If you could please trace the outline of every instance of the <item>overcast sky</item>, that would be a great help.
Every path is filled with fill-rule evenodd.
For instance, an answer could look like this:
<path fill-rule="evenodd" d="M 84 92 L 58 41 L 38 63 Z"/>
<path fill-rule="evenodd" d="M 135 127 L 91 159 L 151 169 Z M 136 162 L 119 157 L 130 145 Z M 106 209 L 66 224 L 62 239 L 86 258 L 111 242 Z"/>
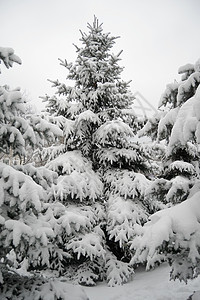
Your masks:
<path fill-rule="evenodd" d="M 150 102 L 156 107 L 166 84 L 181 78 L 177 73 L 179 66 L 189 63 L 195 63 L 200 56 L 200 40 L 199 36 L 200 24 L 200 0 L 69 0 L 0 0 L 0 47 L 13 47 L 22 60 L 22 66 L 15 65 L 10 71 L 1 66 L 0 85 L 8 84 L 13 88 L 19 86 L 28 93 L 29 97 L 39 106 L 39 96 L 54 93 L 47 79 L 59 79 L 63 82 L 67 74 L 65 69 L 59 65 L 58 58 L 66 59 L 72 63 L 76 57 L 75 44 L 80 45 L 80 29 L 88 33 L 87 22 L 92 23 L 94 14 L 103 24 L 104 32 L 110 32 L 114 36 L 120 36 L 111 52 L 116 53 L 122 49 L 120 65 L 125 67 L 121 78 L 125 80 L 132 80 L 131 89 L 134 94 L 138 90 Z"/>

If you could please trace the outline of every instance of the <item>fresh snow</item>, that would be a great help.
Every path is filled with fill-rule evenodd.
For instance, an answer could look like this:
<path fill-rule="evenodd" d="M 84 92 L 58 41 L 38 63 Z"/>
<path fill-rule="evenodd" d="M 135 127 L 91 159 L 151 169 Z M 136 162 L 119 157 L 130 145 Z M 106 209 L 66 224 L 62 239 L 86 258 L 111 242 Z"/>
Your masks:
<path fill-rule="evenodd" d="M 199 290 L 200 284 L 200 277 L 188 282 L 188 285 L 182 282 L 176 281 L 169 281 L 169 276 L 170 268 L 166 263 L 153 270 L 146 272 L 143 267 L 141 267 L 135 271 L 135 275 L 131 281 L 121 286 L 109 287 L 104 283 L 100 283 L 93 287 L 83 287 L 89 299 L 90 300 L 187 300 L 189 296 L 193 294 L 193 292 Z"/>
<path fill-rule="evenodd" d="M 6 67 L 8 68 L 12 67 L 13 63 L 14 62 L 20 64 L 22 63 L 21 59 L 16 55 L 15 56 L 13 48 L 7 47 L 0 47 L 0 62 L 1 60 L 2 59 Z M 1 74 L 1 69 L 0 72 Z"/>
<path fill-rule="evenodd" d="M 95 124 L 96 123 L 100 123 L 100 121 L 97 115 L 98 114 L 93 113 L 91 110 L 87 110 L 79 114 L 79 116 L 78 116 L 76 121 L 78 122 L 76 123 L 80 123 L 82 121 L 87 121 L 91 122 Z"/>
<path fill-rule="evenodd" d="M 159 108 L 163 105 L 167 105 L 165 104 L 169 101 L 167 99 L 171 98 L 169 99 L 172 101 L 173 101 L 173 97 L 176 93 L 177 90 L 179 86 L 179 83 L 175 82 L 173 83 L 167 84 L 165 92 L 162 94 L 160 100 L 158 104 L 158 108 Z"/>
<path fill-rule="evenodd" d="M 194 174 L 195 173 L 195 169 L 193 165 L 187 162 L 183 161 L 177 161 L 179 160 L 172 162 L 169 166 L 169 171 L 176 170 L 178 170 L 182 172 L 184 171 L 190 173 L 190 174 Z"/>
<path fill-rule="evenodd" d="M 179 105 L 185 102 L 185 94 L 190 93 L 191 93 L 191 90 L 200 83 L 200 72 L 195 72 L 191 74 L 188 79 L 181 84 L 180 85 L 178 89 L 177 102 L 178 106 Z"/>
<path fill-rule="evenodd" d="M 0 140 L 7 142 L 2 146 L 9 155 L 13 154 L 24 155 L 27 142 L 33 146 L 42 148 L 45 144 L 44 136 L 51 145 L 51 160 L 43 167 L 36 172 L 33 165 L 8 166 L 0 161 L 0 223 L 3 229 L 1 238 L 5 245 L 5 252 L 15 246 L 6 257 L 14 263 L 10 268 L 20 275 L 28 276 L 28 267 L 38 265 L 50 267 L 57 263 L 59 275 L 65 257 L 73 259 L 72 252 L 79 261 L 83 256 L 91 259 L 78 268 L 79 284 L 94 284 L 97 279 L 107 278 L 104 282 L 99 283 L 94 287 L 82 287 L 69 284 L 67 276 L 57 279 L 50 278 L 43 285 L 31 286 L 34 297 L 23 296 L 26 300 L 30 299 L 97 300 L 131 300 L 154 300 L 187 299 L 194 291 L 198 291 L 200 284 L 200 277 L 188 282 L 169 281 L 170 267 L 165 263 L 147 273 L 143 265 L 134 271 L 132 267 L 145 263 L 148 270 L 162 260 L 166 250 L 170 249 L 173 255 L 179 257 L 172 260 L 169 251 L 168 256 L 172 262 L 171 278 L 177 278 L 184 281 L 200 273 L 198 266 L 200 259 L 200 212 L 199 207 L 200 191 L 195 193 L 198 183 L 192 189 L 188 199 L 177 205 L 158 211 L 150 216 L 144 204 L 151 200 L 147 192 L 159 191 L 158 183 L 165 185 L 166 200 L 170 201 L 179 190 L 189 194 L 190 180 L 182 176 L 177 176 L 171 180 L 157 179 L 150 187 L 150 180 L 143 175 L 129 170 L 129 166 L 142 165 L 142 157 L 139 153 L 142 149 L 136 141 L 138 137 L 118 113 L 129 104 L 133 98 L 127 90 L 127 84 L 119 81 L 105 82 L 101 79 L 111 80 L 108 75 L 114 72 L 119 55 L 105 56 L 109 66 L 107 71 L 104 65 L 98 70 L 96 60 L 85 55 L 81 58 L 84 50 L 78 49 L 80 55 L 74 66 L 60 61 L 71 72 L 67 79 L 76 79 L 77 84 L 73 89 L 57 82 L 53 82 L 58 89 L 57 95 L 66 95 L 68 100 L 47 97 L 48 103 L 53 103 L 58 114 L 67 112 L 68 120 L 64 117 L 48 119 L 30 115 L 27 120 L 23 118 L 24 108 L 24 100 L 19 88 L 12 91 L 7 87 L 0 87 L 0 118 L 2 122 L 0 129 Z M 185 65 L 178 70 L 180 74 L 185 73 L 181 83 L 169 84 L 161 98 L 159 106 L 166 105 L 166 110 L 149 121 L 142 133 L 154 131 L 158 124 L 158 138 L 164 139 L 171 134 L 167 155 L 172 154 L 176 145 L 187 146 L 193 154 L 195 147 L 188 144 L 194 140 L 200 143 L 200 60 L 194 65 Z M 168 172 L 188 173 L 192 175 L 196 173 L 195 166 L 187 162 L 168 160 Z M 99 165 L 107 166 L 102 183 L 99 172 L 94 172 L 92 162 L 87 157 L 90 147 L 93 143 L 98 150 Z M 134 254 L 129 264 L 122 259 L 117 261 L 117 254 L 111 253 L 105 238 L 119 242 L 120 248 L 124 250 L 123 257 L 130 257 L 129 245 Z M 13 48 L 0 48 L 0 58 L 8 69 L 14 62 L 21 64 L 21 60 L 15 55 Z M 104 217 L 103 205 L 94 202 L 104 193 L 108 199 Z M 54 142 L 59 142 L 59 137 L 70 150 L 63 154 L 63 145 L 58 149 Z M 99 269 L 100 277 L 95 271 L 90 276 L 88 264 Z M 94 113 L 90 108 L 96 111 L 99 99 L 103 102 L 99 113 Z M 96 39 L 89 51 L 97 51 Z M 3 278 L 0 269 L 0 284 L 8 283 Z M 113 79 L 117 79 L 121 69 L 119 66 Z M 109 49 L 115 38 L 111 38 L 107 45 Z M 82 41 L 87 44 L 86 36 L 82 33 Z M 102 229 L 104 224 L 107 232 L 106 238 Z M 180 261 L 184 262 L 185 256 L 187 260 L 182 269 Z M 126 146 L 131 139 L 131 150 Z M 50 256 L 55 258 L 50 266 Z M 77 200 L 75 205 L 70 204 L 72 200 Z M 114 168 L 118 161 L 120 169 Z M 85 204 L 93 199 L 92 205 Z M 16 153 L 9 150 L 16 147 Z M 87 136 L 92 136 L 89 144 Z M 91 78 L 95 84 L 90 86 Z M 69 270 L 72 282 L 73 276 Z M 6 263 L 2 258 L 2 265 Z M 45 201 L 54 199 L 57 201 Z"/>
<path fill-rule="evenodd" d="M 194 65 L 189 63 L 183 66 L 179 67 L 178 72 L 180 74 L 182 74 L 189 71 L 194 72 Z"/>
<path fill-rule="evenodd" d="M 200 191 L 191 196 L 191 197 L 179 204 L 173 207 L 156 212 L 150 217 L 150 221 L 146 223 L 144 227 L 138 229 L 139 236 L 134 238 L 132 242 L 131 248 L 135 250 L 135 254 L 132 260 L 132 264 L 139 262 L 143 262 L 147 261 L 147 269 L 155 265 L 155 261 L 160 261 L 159 256 L 158 249 L 162 246 L 164 242 L 168 242 L 175 252 L 181 249 L 182 259 L 184 259 L 183 253 L 187 251 L 187 258 L 191 263 L 195 265 L 200 257 L 198 251 L 200 244 L 200 222 L 199 224 L 200 216 L 199 205 Z M 187 269 L 179 275 L 180 280 L 183 280 L 187 282 L 187 279 L 195 275 L 191 272 L 190 277 L 188 274 Z M 171 276 L 175 277 L 178 271 L 178 267 L 173 266 Z"/>
<path fill-rule="evenodd" d="M 177 117 L 173 127 L 170 139 L 169 145 L 168 154 L 170 154 L 174 146 L 175 145 L 179 143 L 183 145 L 187 143 L 186 142 L 190 140 L 195 136 L 198 144 L 200 141 L 200 121 L 199 123 L 200 117 L 200 104 L 199 106 L 200 100 L 200 85 L 197 89 L 195 96 L 192 97 L 183 104 L 180 109 L 177 115 Z"/>
<path fill-rule="evenodd" d="M 96 142 L 103 146 L 109 142 L 111 136 L 113 140 L 118 140 L 118 137 L 121 135 L 125 140 L 127 143 L 127 136 L 132 137 L 133 135 L 132 129 L 125 123 L 120 120 L 111 120 L 113 121 L 108 121 L 99 127 L 96 132 L 95 135 Z"/>
<path fill-rule="evenodd" d="M 105 251 L 101 242 L 101 237 L 98 233 L 92 232 L 90 233 L 86 233 L 81 235 L 77 238 L 75 238 L 67 245 L 67 249 L 70 250 L 72 249 L 74 253 L 78 254 L 77 255 L 77 259 L 79 260 L 81 256 L 82 255 L 90 258 L 91 262 L 95 257 L 102 257 L 104 258 L 106 251 Z"/>
<path fill-rule="evenodd" d="M 69 195 L 73 198 L 79 198 L 81 202 L 83 199 L 88 197 L 94 201 L 100 194 L 101 196 L 103 186 L 101 181 L 98 175 L 93 171 L 91 162 L 86 159 L 86 158 L 82 156 L 81 152 L 77 150 L 69 151 L 61 155 L 48 163 L 46 166 L 48 169 L 62 174 L 58 178 L 58 184 L 54 188 L 54 196 L 58 198 L 62 201 Z"/>
<path fill-rule="evenodd" d="M 178 111 L 179 108 L 177 107 L 173 109 L 172 109 L 162 118 L 161 119 L 158 125 L 158 138 L 159 136 L 159 139 L 164 132 L 166 136 L 167 134 L 167 129 L 169 126 L 173 126 L 176 120 Z"/>

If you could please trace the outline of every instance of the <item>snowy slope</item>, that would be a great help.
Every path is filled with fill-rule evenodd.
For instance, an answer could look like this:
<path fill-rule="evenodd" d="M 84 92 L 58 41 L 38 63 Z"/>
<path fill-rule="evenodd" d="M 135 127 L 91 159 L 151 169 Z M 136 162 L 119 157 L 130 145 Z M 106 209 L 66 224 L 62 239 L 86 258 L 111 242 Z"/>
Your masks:
<path fill-rule="evenodd" d="M 191 281 L 188 281 L 188 285 L 182 282 L 176 281 L 169 281 L 169 277 L 170 267 L 166 264 L 164 264 L 154 270 L 147 272 L 142 268 L 136 271 L 136 273 L 132 281 L 122 286 L 111 287 L 107 287 L 104 282 L 94 287 L 83 287 L 89 299 L 90 300 L 187 300 L 190 295 L 195 291 L 200 289 L 200 277 Z"/>

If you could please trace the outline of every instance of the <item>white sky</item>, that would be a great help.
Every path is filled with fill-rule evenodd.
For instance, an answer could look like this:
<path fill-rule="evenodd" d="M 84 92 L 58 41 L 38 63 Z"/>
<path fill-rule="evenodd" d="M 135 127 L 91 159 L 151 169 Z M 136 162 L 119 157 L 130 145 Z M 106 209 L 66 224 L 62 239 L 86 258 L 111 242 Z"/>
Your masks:
<path fill-rule="evenodd" d="M 53 89 L 47 79 L 59 79 L 63 82 L 67 74 L 65 69 L 59 65 L 58 58 L 67 59 L 70 63 L 76 59 L 76 52 L 73 43 L 79 45 L 80 29 L 88 33 L 87 22 L 92 23 L 94 14 L 103 24 L 104 32 L 110 32 L 114 36 L 122 37 L 116 40 L 116 44 L 112 52 L 116 53 L 122 49 L 121 64 L 125 68 L 121 78 L 125 80 L 132 80 L 131 87 L 132 93 L 139 91 L 150 102 L 156 107 L 167 83 L 173 82 L 175 78 L 179 80 L 181 76 L 176 73 L 180 66 L 189 63 L 195 63 L 200 56 L 200 40 L 199 36 L 200 26 L 200 0 L 195 0 L 69 0 L 0 0 L 0 34 L 2 47 L 13 47 L 24 63 L 20 66 L 16 65 L 9 71 L 1 65 L 0 85 L 8 84 L 13 88 L 19 86 L 28 93 L 29 97 L 40 107 L 39 95 L 53 94 Z"/>

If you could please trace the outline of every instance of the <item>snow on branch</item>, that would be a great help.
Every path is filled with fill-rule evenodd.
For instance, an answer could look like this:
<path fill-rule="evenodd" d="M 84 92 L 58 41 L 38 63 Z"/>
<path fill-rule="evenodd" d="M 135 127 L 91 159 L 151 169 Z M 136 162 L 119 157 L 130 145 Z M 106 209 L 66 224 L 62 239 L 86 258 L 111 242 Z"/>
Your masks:
<path fill-rule="evenodd" d="M 200 143 L 200 84 L 196 90 L 196 94 L 188 100 L 181 106 L 176 119 L 173 127 L 172 130 L 170 139 L 168 152 L 170 153 L 175 145 L 179 143 L 182 145 L 184 145 L 189 141 L 195 140 L 198 143 Z"/>
<path fill-rule="evenodd" d="M 177 275 L 178 270 L 176 267 L 176 261 L 182 260 L 182 262 L 179 266 L 183 265 L 183 260 L 187 260 L 189 269 L 186 264 L 181 271 L 183 274 L 179 277 L 186 281 L 189 278 L 193 278 L 195 275 L 195 267 L 200 258 L 200 212 L 200 205 L 199 201 L 200 197 L 200 192 L 198 192 L 183 202 L 173 207 L 159 211 L 150 217 L 150 221 L 145 224 L 144 227 L 138 227 L 138 236 L 134 238 L 131 244 L 131 248 L 135 250 L 135 253 L 132 259 L 132 263 L 147 261 L 147 269 L 155 265 L 155 262 L 159 260 L 159 256 L 166 246 L 167 244 L 169 254 L 169 258 L 171 257 L 173 264 L 173 270 L 171 274 L 172 278 L 176 278 L 180 276 Z M 190 272 L 189 267 L 194 271 L 189 275 Z"/>
<path fill-rule="evenodd" d="M 180 67 L 179 66 L 178 72 L 179 74 L 183 74 L 183 73 L 191 71 L 193 74 L 194 70 L 194 65 L 189 63 L 185 65 L 184 65 Z"/>
<path fill-rule="evenodd" d="M 150 183 L 150 182 L 143 174 L 137 173 L 133 171 L 123 170 L 111 170 L 113 171 L 108 171 L 105 175 L 105 181 L 106 185 L 108 185 L 110 190 L 112 194 L 119 195 L 125 198 L 125 199 L 129 198 L 134 199 L 138 197 L 143 197 L 145 196 L 145 192 L 148 187 Z"/>
<path fill-rule="evenodd" d="M 195 72 L 191 74 L 187 80 L 180 84 L 178 88 L 177 103 L 179 105 L 183 103 L 194 95 L 196 91 L 197 86 L 200 84 L 200 72 Z"/>
<path fill-rule="evenodd" d="M 79 235 L 79 237 L 77 238 L 72 239 L 68 244 L 67 247 L 68 250 L 73 250 L 73 252 L 77 254 L 77 259 L 80 259 L 81 254 L 82 255 L 90 258 L 90 260 L 92 260 L 96 257 L 100 257 L 104 258 L 106 252 L 103 246 L 102 240 L 100 235 L 94 232 L 90 232 L 92 233 L 86 233 L 83 235 Z"/>
<path fill-rule="evenodd" d="M 172 109 L 167 112 L 160 120 L 158 124 L 158 139 L 161 140 L 163 139 L 171 133 L 171 130 L 176 120 L 178 112 L 178 107 L 173 109 Z"/>
<path fill-rule="evenodd" d="M 190 173 L 188 174 L 193 174 L 195 173 L 195 169 L 193 165 L 190 163 L 189 163 L 182 161 L 176 161 L 172 162 L 169 166 L 169 172 L 172 171 L 173 171 L 177 170 L 182 173 L 185 172 Z"/>
<path fill-rule="evenodd" d="M 87 198 L 93 201 L 99 197 L 102 193 L 103 186 L 101 181 L 98 175 L 92 169 L 91 163 L 87 159 L 82 156 L 81 152 L 77 150 L 78 151 L 69 151 L 61 155 L 52 161 L 47 164 L 47 168 L 58 173 L 61 176 L 59 176 L 57 185 L 54 186 L 54 196 L 62 201 L 66 201 L 69 196 L 73 199 L 78 199 L 82 201 Z"/>
<path fill-rule="evenodd" d="M 45 167 L 37 167 L 37 168 L 32 164 L 31 163 L 29 164 L 21 165 L 17 165 L 16 164 L 15 169 L 24 173 L 25 174 L 30 176 L 37 184 L 41 186 L 47 191 L 56 181 L 57 177 L 57 173 L 54 172 L 49 170 Z"/>
<path fill-rule="evenodd" d="M 134 272 L 133 268 L 127 263 L 117 260 L 117 259 L 111 252 L 107 251 L 106 256 L 106 265 L 105 263 L 107 277 L 108 285 L 108 286 L 112 287 L 117 285 L 121 285 L 124 283 L 125 283 L 133 276 Z"/>
<path fill-rule="evenodd" d="M 76 121 L 78 124 L 83 121 L 87 121 L 95 124 L 98 123 L 96 124 L 100 123 L 100 119 L 98 118 L 97 114 L 93 113 L 91 110 L 87 110 L 79 114 L 76 120 Z"/>
<path fill-rule="evenodd" d="M 107 230 L 110 239 L 114 239 L 114 241 L 119 243 L 121 249 L 134 235 L 134 227 L 135 223 L 140 224 L 147 220 L 148 216 L 145 212 L 144 207 L 141 203 L 134 201 L 134 202 L 128 199 L 126 200 L 119 196 L 111 196 L 108 202 Z"/>
<path fill-rule="evenodd" d="M 113 143 L 116 142 L 120 144 L 125 144 L 123 143 L 127 142 L 128 137 L 132 137 L 133 136 L 133 132 L 131 128 L 126 124 L 123 122 L 119 120 L 112 120 L 114 121 L 109 121 L 100 126 L 97 130 L 94 138 L 96 142 L 103 146 L 108 144 L 112 142 L 113 140 Z"/>
<path fill-rule="evenodd" d="M 86 168 L 91 166 L 89 161 L 84 157 L 82 155 L 80 151 L 78 150 L 74 150 L 76 151 L 69 151 L 61 155 L 52 161 L 51 161 L 45 166 L 48 168 L 53 171 L 58 173 L 59 174 L 69 174 L 75 170 L 78 172 L 84 172 L 88 169 Z"/>
<path fill-rule="evenodd" d="M 162 105 L 166 106 L 168 102 L 171 103 L 175 102 L 176 104 L 176 99 L 178 92 L 178 88 L 180 84 L 176 82 L 168 84 L 167 84 L 166 88 L 164 92 L 161 96 L 158 106 L 159 109 Z"/>
<path fill-rule="evenodd" d="M 2 62 L 3 60 L 4 65 L 8 68 L 12 67 L 14 62 L 20 64 L 22 64 L 22 62 L 20 58 L 15 54 L 14 55 L 14 50 L 12 48 L 6 47 L 0 47 L 0 64 L 2 59 Z M 0 68 L 0 72 L 1 74 L 1 70 Z"/>
<path fill-rule="evenodd" d="M 0 182 L 1 180 L 0 189 L 1 189 L 0 194 L 0 204 L 6 203 L 9 201 L 9 205 L 12 206 L 17 202 L 23 212 L 29 207 L 33 207 L 39 212 L 41 209 L 41 199 L 46 199 L 46 194 L 41 186 L 37 185 L 32 179 L 32 178 L 19 171 L 18 171 L 11 167 L 0 162 Z M 7 194 L 14 196 L 14 198 L 8 199 Z"/>
<path fill-rule="evenodd" d="M 88 230 L 92 230 L 90 229 L 96 224 L 97 218 L 95 215 L 95 211 L 90 207 L 78 207 L 68 206 L 67 209 L 64 209 L 61 216 L 59 217 L 58 222 L 61 226 L 68 236 L 73 235 L 80 231 L 84 232 Z"/>
<path fill-rule="evenodd" d="M 185 65 L 180 67 L 178 70 L 179 75 L 180 74 L 183 74 L 181 79 L 183 80 L 181 81 L 187 80 L 188 77 L 194 72 L 195 72 L 195 68 L 193 64 L 188 63 L 188 64 Z"/>
<path fill-rule="evenodd" d="M 108 164 L 112 165 L 116 163 L 118 163 L 120 167 L 120 163 L 123 164 L 123 161 L 125 161 L 127 165 L 131 165 L 133 163 L 141 160 L 141 156 L 140 155 L 136 149 L 120 149 L 115 147 L 111 147 L 109 148 L 101 148 L 101 149 L 97 151 L 97 156 L 99 160 L 99 162 L 103 164 L 105 167 L 109 165 Z"/>

